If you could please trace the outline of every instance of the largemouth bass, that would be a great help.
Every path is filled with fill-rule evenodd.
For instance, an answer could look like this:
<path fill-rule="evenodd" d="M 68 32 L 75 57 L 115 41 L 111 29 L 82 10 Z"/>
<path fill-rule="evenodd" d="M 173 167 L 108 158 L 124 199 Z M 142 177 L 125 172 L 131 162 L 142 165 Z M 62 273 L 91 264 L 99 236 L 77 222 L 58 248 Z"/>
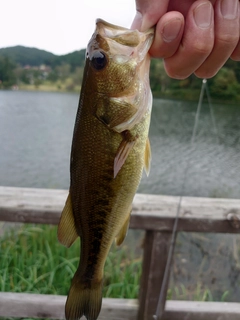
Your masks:
<path fill-rule="evenodd" d="M 100 312 L 102 300 L 103 271 L 106 258 L 115 238 L 118 246 L 122 243 L 126 235 L 128 228 L 133 199 L 140 181 L 144 167 L 149 172 L 151 154 L 148 136 L 152 99 L 149 83 L 149 73 L 150 59 L 148 54 L 153 38 L 153 30 L 142 33 L 113 25 L 99 19 L 96 23 L 96 29 L 87 47 L 85 67 L 80 99 L 76 119 L 73 136 L 70 165 L 70 185 L 69 194 L 58 227 L 58 240 L 68 248 L 79 236 L 81 240 L 80 263 L 72 281 L 65 308 L 66 319 L 71 320 L 79 319 L 84 315 L 89 320 L 96 320 Z"/>

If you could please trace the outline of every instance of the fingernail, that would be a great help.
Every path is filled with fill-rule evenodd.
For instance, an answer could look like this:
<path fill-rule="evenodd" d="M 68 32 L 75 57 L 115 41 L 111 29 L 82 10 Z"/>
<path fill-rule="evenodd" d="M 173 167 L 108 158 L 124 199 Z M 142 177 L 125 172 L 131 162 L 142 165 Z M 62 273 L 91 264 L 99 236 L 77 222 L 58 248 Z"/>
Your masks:
<path fill-rule="evenodd" d="M 172 41 L 177 38 L 178 35 L 181 29 L 182 25 L 182 21 L 179 19 L 175 19 L 165 24 L 162 31 L 163 40 L 168 43 Z"/>
<path fill-rule="evenodd" d="M 227 19 L 231 20 L 236 18 L 238 10 L 238 0 L 222 0 L 220 5 L 220 9 L 223 17 L 226 19 Z"/>
<path fill-rule="evenodd" d="M 137 12 L 132 23 L 131 28 L 132 29 L 136 29 L 140 31 L 141 31 L 142 23 L 143 18 L 141 13 L 137 11 Z"/>
<path fill-rule="evenodd" d="M 211 25 L 212 19 L 212 6 L 210 2 L 205 3 L 201 4 L 194 9 L 194 18 L 195 22 L 199 28 L 203 28 L 203 29 L 207 28 Z"/>

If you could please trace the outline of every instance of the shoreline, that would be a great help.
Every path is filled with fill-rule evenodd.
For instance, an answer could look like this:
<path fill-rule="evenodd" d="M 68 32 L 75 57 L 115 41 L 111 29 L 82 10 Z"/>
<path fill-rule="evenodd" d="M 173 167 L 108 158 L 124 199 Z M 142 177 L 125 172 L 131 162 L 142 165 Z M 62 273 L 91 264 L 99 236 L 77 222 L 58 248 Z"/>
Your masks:
<path fill-rule="evenodd" d="M 43 84 L 38 86 L 32 85 L 26 85 L 14 86 L 11 88 L 0 88 L 0 90 L 6 91 L 37 92 L 43 92 L 64 93 L 69 93 L 80 94 L 81 90 L 81 86 L 77 85 L 73 90 L 63 89 L 64 85 L 58 85 L 60 84 L 50 85 Z M 171 100 L 191 102 L 197 102 L 199 98 L 200 90 L 197 90 L 193 93 L 191 89 L 188 90 L 190 91 L 186 90 L 180 94 L 179 90 L 174 91 L 170 94 L 161 94 L 153 92 L 153 99 Z M 232 105 L 236 105 L 240 103 L 240 97 L 236 100 L 231 100 L 217 99 L 211 98 L 211 103 L 215 104 Z M 203 99 L 203 103 L 209 103 L 205 92 Z"/>

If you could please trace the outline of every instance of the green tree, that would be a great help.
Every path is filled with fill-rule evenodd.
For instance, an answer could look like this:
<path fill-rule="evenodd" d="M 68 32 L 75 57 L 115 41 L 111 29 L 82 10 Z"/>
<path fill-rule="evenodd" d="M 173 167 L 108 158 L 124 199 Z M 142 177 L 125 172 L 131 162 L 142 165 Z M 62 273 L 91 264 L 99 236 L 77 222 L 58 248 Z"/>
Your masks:
<path fill-rule="evenodd" d="M 213 79 L 213 80 L 210 87 L 210 92 L 212 96 L 218 99 L 222 99 L 235 100 L 238 98 L 240 90 L 240 85 L 237 81 L 234 70 L 224 67 L 223 67 L 217 74 Z"/>
<path fill-rule="evenodd" d="M 233 70 L 235 74 L 236 78 L 239 84 L 240 82 L 240 63 L 238 61 L 234 61 L 230 59 L 226 62 L 225 67 L 226 67 Z"/>
<path fill-rule="evenodd" d="M 1 87 L 7 88 L 12 86 L 12 85 L 16 83 L 16 77 L 14 73 L 15 65 L 8 57 L 1 57 L 0 55 L 0 83 Z"/>
<path fill-rule="evenodd" d="M 76 67 L 76 70 L 75 68 L 74 72 L 71 77 L 72 77 L 73 81 L 75 85 L 81 85 L 83 77 L 83 67 Z"/>
<path fill-rule="evenodd" d="M 168 88 L 171 81 L 171 80 L 166 73 L 164 68 L 163 61 L 159 59 L 153 59 L 151 63 L 150 70 L 150 76 L 151 88 L 154 94 L 158 95 L 160 94 L 164 94 Z"/>
<path fill-rule="evenodd" d="M 58 74 L 56 70 L 55 69 L 51 71 L 48 76 L 47 79 L 52 82 L 56 82 L 58 79 Z"/>
<path fill-rule="evenodd" d="M 57 66 L 56 69 L 57 75 L 58 73 L 58 78 L 62 80 L 66 80 L 66 78 L 68 78 L 70 74 L 70 70 L 71 68 L 69 64 L 62 64 L 61 66 Z"/>
<path fill-rule="evenodd" d="M 29 70 L 25 69 L 22 69 L 22 71 L 20 77 L 20 81 L 26 84 L 30 84 L 31 74 L 30 76 Z"/>

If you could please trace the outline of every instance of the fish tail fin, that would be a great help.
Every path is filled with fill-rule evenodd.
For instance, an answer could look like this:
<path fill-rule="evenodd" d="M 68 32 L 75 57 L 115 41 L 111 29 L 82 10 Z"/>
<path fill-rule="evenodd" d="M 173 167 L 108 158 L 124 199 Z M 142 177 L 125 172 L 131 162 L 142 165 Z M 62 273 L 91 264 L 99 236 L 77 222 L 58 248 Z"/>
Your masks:
<path fill-rule="evenodd" d="M 80 319 L 83 315 L 89 320 L 96 320 L 100 312 L 102 303 L 102 285 L 103 281 L 101 279 L 99 282 L 93 281 L 84 282 L 78 279 L 75 274 L 73 279 L 72 284 L 70 289 L 65 307 L 65 315 L 67 320 L 76 320 Z"/>

